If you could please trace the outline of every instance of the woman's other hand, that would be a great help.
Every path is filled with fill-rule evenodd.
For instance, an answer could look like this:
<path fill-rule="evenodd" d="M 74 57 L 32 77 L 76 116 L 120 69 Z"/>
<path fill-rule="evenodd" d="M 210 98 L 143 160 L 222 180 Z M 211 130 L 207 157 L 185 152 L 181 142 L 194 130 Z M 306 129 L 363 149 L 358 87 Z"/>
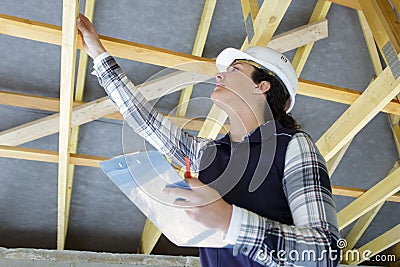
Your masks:
<path fill-rule="evenodd" d="M 222 198 L 216 190 L 204 184 L 196 178 L 191 178 L 185 180 L 192 190 L 177 188 L 165 188 L 164 191 L 178 199 L 186 199 L 184 200 L 176 200 L 174 204 L 185 209 L 186 214 L 192 219 L 198 222 L 208 228 L 221 230 L 225 235 L 229 228 L 233 207 L 225 201 Z"/>
<path fill-rule="evenodd" d="M 78 31 L 80 35 L 82 38 L 83 47 L 84 49 L 91 58 L 94 59 L 99 55 L 106 51 L 101 42 L 95 28 L 88 18 L 81 14 L 79 14 L 79 16 L 77 20 L 77 25 Z"/>

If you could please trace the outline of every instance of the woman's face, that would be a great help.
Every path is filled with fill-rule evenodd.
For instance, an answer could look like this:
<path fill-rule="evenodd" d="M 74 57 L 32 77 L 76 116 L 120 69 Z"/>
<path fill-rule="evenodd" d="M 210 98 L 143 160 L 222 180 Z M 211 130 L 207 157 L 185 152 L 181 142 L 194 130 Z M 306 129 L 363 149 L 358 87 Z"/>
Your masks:
<path fill-rule="evenodd" d="M 257 90 L 257 86 L 251 78 L 251 75 L 254 70 L 253 66 L 247 63 L 238 61 L 234 63 L 226 69 L 228 71 L 217 73 L 216 78 L 216 86 L 214 90 L 211 94 L 211 98 L 216 105 L 228 112 L 227 108 L 238 112 L 244 108 L 250 108 L 260 101 L 260 97 L 265 100 L 265 98 L 259 90 Z"/>

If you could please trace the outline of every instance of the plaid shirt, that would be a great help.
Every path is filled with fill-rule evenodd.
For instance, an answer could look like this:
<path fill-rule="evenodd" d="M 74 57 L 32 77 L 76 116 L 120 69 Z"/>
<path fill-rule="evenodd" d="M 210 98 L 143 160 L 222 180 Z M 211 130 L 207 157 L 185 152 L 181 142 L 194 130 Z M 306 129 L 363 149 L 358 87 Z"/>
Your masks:
<path fill-rule="evenodd" d="M 322 185 L 320 178 L 320 173 L 327 174 L 326 163 L 310 138 L 307 134 L 300 132 L 293 136 L 287 147 L 284 172 L 283 187 L 292 214 L 294 225 L 287 225 L 265 218 L 245 209 L 234 207 L 236 214 L 240 214 L 241 221 L 233 251 L 234 255 L 242 254 L 261 264 L 268 266 L 335 266 L 339 260 L 339 253 L 336 243 L 339 238 L 338 226 L 335 206 L 329 185 Z M 110 98 L 115 104 L 129 126 L 161 152 L 171 159 L 176 166 L 185 166 L 185 156 L 189 157 L 192 163 L 191 167 L 194 172 L 198 173 L 200 166 L 200 159 L 205 149 L 213 140 L 192 136 L 182 130 L 157 111 L 153 107 L 135 87 L 116 62 L 107 52 L 94 59 L 94 73 Z"/>

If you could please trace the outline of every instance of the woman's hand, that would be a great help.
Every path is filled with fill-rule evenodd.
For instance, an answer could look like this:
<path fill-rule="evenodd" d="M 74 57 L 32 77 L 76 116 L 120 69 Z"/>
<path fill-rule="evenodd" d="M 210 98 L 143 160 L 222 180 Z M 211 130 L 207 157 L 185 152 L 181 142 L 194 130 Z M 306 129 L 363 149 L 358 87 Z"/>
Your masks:
<path fill-rule="evenodd" d="M 226 234 L 228 230 L 232 213 L 232 205 L 231 205 L 224 201 L 216 190 L 204 184 L 196 178 L 191 178 L 185 180 L 192 190 L 177 188 L 165 188 L 164 191 L 176 198 L 183 198 L 186 200 L 176 200 L 174 204 L 185 209 L 186 214 L 192 219 L 211 229 L 217 229 Z"/>
<path fill-rule="evenodd" d="M 99 36 L 96 31 L 93 25 L 89 20 L 88 18 L 81 14 L 79 14 L 79 16 L 77 20 L 77 25 L 78 31 L 80 35 L 82 38 L 83 47 L 84 49 L 91 58 L 94 59 L 99 55 L 106 51 L 101 42 L 100 41 Z"/>

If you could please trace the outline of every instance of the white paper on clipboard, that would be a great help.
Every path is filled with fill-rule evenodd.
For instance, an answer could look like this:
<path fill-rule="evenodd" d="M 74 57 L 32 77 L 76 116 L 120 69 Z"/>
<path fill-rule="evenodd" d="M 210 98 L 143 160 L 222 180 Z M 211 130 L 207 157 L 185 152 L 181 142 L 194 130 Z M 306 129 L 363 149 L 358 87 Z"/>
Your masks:
<path fill-rule="evenodd" d="M 172 206 L 174 199 L 161 191 L 168 185 L 181 181 L 182 179 L 159 151 L 147 151 L 123 155 L 100 163 L 100 166 L 106 174 L 122 191 L 163 233 L 170 241 L 179 246 L 200 247 L 225 247 L 229 245 L 223 241 L 223 232 L 206 228 L 189 218 L 183 209 Z"/>

